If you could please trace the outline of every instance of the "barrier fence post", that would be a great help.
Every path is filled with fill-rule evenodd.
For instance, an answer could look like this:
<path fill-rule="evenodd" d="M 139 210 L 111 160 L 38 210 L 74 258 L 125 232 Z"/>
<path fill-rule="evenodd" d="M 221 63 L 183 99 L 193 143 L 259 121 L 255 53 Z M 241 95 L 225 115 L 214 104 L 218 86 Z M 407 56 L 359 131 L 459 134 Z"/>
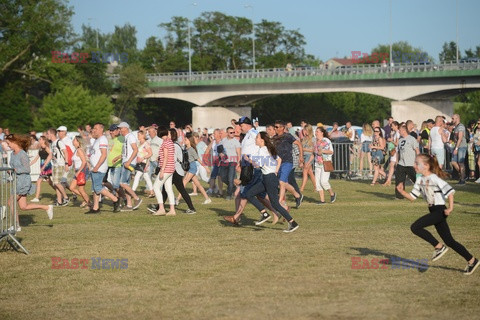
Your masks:
<path fill-rule="evenodd" d="M 19 248 L 27 254 L 30 254 L 26 249 L 15 237 L 17 230 L 17 218 L 18 212 L 17 212 L 16 189 L 16 174 L 12 168 L 4 167 L 0 167 L 0 243 L 4 240 L 14 249 L 19 252 Z"/>

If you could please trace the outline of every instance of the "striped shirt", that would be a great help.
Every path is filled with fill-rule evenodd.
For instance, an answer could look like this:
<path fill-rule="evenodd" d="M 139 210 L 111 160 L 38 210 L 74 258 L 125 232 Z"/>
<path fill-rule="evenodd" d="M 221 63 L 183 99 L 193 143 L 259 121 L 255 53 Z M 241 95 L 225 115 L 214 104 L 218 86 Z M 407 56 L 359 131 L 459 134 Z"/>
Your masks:
<path fill-rule="evenodd" d="M 173 143 L 171 139 L 167 138 L 169 139 L 164 140 L 162 144 L 159 149 L 158 161 L 158 165 L 161 169 L 162 168 L 164 161 L 164 150 L 167 149 L 168 151 L 168 157 L 166 160 L 166 164 L 165 168 L 164 173 L 171 173 L 175 172 L 175 148 Z"/>
<path fill-rule="evenodd" d="M 445 200 L 449 195 L 454 193 L 455 191 L 449 184 L 440 178 L 435 174 L 432 173 L 428 176 L 421 176 L 417 178 L 414 186 L 410 194 L 416 200 L 421 194 L 423 197 L 430 206 L 435 205 L 445 205 Z"/>

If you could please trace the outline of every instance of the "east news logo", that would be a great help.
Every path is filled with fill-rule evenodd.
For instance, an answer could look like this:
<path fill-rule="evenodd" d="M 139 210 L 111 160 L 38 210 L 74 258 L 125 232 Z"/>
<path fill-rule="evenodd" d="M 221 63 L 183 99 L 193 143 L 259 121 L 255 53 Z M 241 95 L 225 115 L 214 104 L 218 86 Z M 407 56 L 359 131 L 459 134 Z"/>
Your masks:
<path fill-rule="evenodd" d="M 103 259 L 99 257 L 93 257 L 89 259 L 80 259 L 76 258 L 70 259 L 63 259 L 60 257 L 52 257 L 51 260 L 52 264 L 50 269 L 82 269 L 103 270 L 128 269 L 128 259 Z"/>

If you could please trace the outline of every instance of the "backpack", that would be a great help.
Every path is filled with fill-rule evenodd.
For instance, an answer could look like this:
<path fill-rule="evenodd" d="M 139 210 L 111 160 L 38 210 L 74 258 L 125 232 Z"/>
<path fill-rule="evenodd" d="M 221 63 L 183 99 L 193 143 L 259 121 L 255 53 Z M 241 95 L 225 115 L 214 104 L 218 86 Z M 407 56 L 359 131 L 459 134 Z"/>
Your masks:
<path fill-rule="evenodd" d="M 73 152 L 69 146 L 67 145 L 65 145 L 66 147 L 67 158 L 66 159 L 62 151 L 60 150 L 59 145 L 59 138 L 57 141 L 57 148 L 60 152 L 61 155 L 64 159 L 68 166 L 72 166 L 72 162 Z"/>
<path fill-rule="evenodd" d="M 186 172 L 190 169 L 190 164 L 188 160 L 189 156 L 188 155 L 188 150 L 187 152 L 186 148 L 182 148 L 178 143 L 176 143 L 180 148 L 182 151 L 182 158 L 180 162 L 180 159 L 177 159 L 177 160 L 181 165 L 182 169 Z"/>

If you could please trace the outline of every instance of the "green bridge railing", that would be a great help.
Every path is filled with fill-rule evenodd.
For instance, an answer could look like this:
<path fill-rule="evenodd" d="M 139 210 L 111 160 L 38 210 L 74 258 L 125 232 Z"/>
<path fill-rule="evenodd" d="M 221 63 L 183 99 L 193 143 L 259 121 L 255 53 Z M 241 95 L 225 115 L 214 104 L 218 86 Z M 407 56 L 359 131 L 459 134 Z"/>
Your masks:
<path fill-rule="evenodd" d="M 394 66 L 376 65 L 362 65 L 344 66 L 333 69 L 304 67 L 290 70 L 279 68 L 271 69 L 245 70 L 204 71 L 152 74 L 146 74 L 149 88 L 163 87 L 186 86 L 225 85 L 257 84 L 266 83 L 289 83 L 296 82 L 329 81 L 370 80 L 445 77 L 457 77 L 480 76 L 480 60 L 472 62 L 462 62 L 458 63 L 450 62 L 439 64 L 399 64 Z M 119 75 L 112 75 L 108 78 L 113 82 L 113 87 L 119 87 Z"/>

